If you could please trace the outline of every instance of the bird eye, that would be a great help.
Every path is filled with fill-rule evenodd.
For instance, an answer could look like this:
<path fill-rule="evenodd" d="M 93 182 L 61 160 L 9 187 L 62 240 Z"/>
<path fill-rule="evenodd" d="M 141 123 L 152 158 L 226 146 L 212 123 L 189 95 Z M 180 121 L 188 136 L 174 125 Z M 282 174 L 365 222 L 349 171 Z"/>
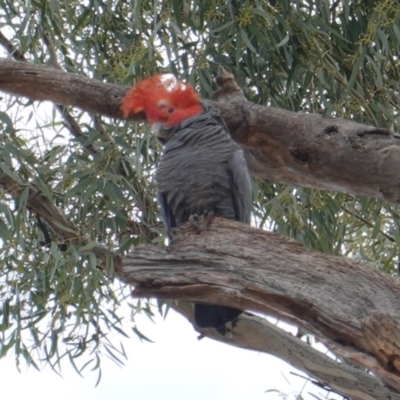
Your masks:
<path fill-rule="evenodd" d="M 158 108 L 162 110 L 168 107 L 168 102 L 167 102 L 164 100 L 160 100 L 158 103 Z"/>

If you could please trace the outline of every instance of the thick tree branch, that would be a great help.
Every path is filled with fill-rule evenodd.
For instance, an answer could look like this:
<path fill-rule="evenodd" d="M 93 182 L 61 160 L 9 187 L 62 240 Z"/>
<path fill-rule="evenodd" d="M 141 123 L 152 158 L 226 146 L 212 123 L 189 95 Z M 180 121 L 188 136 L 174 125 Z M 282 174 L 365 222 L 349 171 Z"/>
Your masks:
<path fill-rule="evenodd" d="M 234 221 L 215 219 L 210 230 L 199 235 L 192 234 L 193 228 L 189 226 L 185 228 L 182 234 L 174 238 L 172 247 L 168 249 L 152 246 L 137 248 L 125 258 L 123 280 L 134 287 L 134 296 L 153 296 L 179 300 L 194 301 L 233 306 L 241 309 L 269 314 L 292 323 L 315 335 L 338 355 L 373 371 L 384 383 L 400 392 L 400 284 L 393 278 L 377 270 L 349 260 L 343 257 L 330 256 L 307 250 L 297 242 L 279 235 L 262 231 Z"/>
<path fill-rule="evenodd" d="M 245 312 L 240 318 L 231 335 L 221 336 L 215 330 L 195 328 L 200 332 L 215 340 L 249 350 L 270 354 L 284 360 L 292 366 L 306 373 L 307 375 L 337 392 L 354 400 L 400 399 L 400 395 L 393 392 L 382 384 L 374 377 L 361 369 L 337 361 L 315 349 L 306 343 L 281 329 L 263 318 Z M 194 324 L 193 314 L 184 303 L 178 303 L 172 307 Z"/>
<path fill-rule="evenodd" d="M 55 104 L 55 107 L 61 115 L 65 126 L 74 138 L 83 138 L 85 136 L 75 119 L 68 110 L 66 106 L 59 104 Z M 28 62 L 28 61 L 24 56 L 0 31 L 0 45 L 4 47 L 13 58 L 19 61 Z M 129 226 L 132 233 L 138 235 L 143 233 L 147 240 L 151 241 L 155 237 L 155 233 L 150 230 L 147 225 L 139 223 L 135 221 L 131 221 Z M 49 31 L 44 31 L 44 40 L 50 52 L 53 64 L 56 69 L 61 70 L 61 68 L 57 60 L 56 53 L 51 35 Z M 102 138 L 108 142 L 111 142 L 111 138 L 109 138 L 102 125 L 100 117 L 96 114 L 92 115 L 95 126 Z M 82 145 L 89 154 L 97 154 L 97 149 L 91 144 Z M 60 239 L 64 240 L 65 231 L 62 235 L 54 229 L 53 222 L 43 215 L 42 216 L 58 235 Z M 151 203 L 149 199 L 143 194 L 143 202 Z M 59 219 L 62 225 L 65 218 L 59 213 Z M 65 245 L 68 246 L 73 243 L 69 237 Z M 121 175 L 125 177 L 125 171 L 121 167 Z M 117 270 L 119 269 L 120 259 L 115 266 Z M 146 205 L 144 206 L 138 205 L 141 209 L 145 209 Z M 99 251 L 101 247 L 99 244 Z"/>
<path fill-rule="evenodd" d="M 248 314 L 241 318 L 233 335 L 222 337 L 212 330 L 204 330 L 200 332 L 211 338 L 239 347 L 261 351 L 281 357 L 295 367 L 303 371 L 320 382 L 347 396 L 351 395 L 355 399 L 379 398 L 386 399 L 400 399 L 371 376 L 360 370 L 351 367 L 340 365 L 334 360 L 320 353 L 296 338 L 288 334 L 259 317 Z M 27 201 L 28 208 L 40 215 L 59 237 L 68 245 L 86 245 L 85 240 L 76 228 L 70 224 L 60 210 L 56 207 L 44 196 L 34 188 L 30 188 L 30 194 Z M 109 256 L 113 256 L 113 263 L 118 273 L 121 269 L 121 260 L 118 255 L 110 253 L 105 247 L 97 245 L 92 250 L 98 259 L 104 261 Z M 26 186 L 21 185 L 7 177 L 0 178 L 0 183 L 6 191 L 14 196 L 19 197 Z M 193 314 L 181 302 L 173 307 L 193 322 Z"/>
<path fill-rule="evenodd" d="M 96 113 L 111 117 L 122 118 L 122 114 L 120 110 L 120 106 L 122 99 L 128 88 L 108 83 L 78 75 L 64 72 L 61 70 L 49 67 L 4 59 L 0 59 L 0 90 L 6 92 L 27 97 L 33 100 L 48 100 L 58 104 L 75 106 L 87 112 Z"/>
<path fill-rule="evenodd" d="M 153 246 L 137 248 L 128 259 L 122 280 L 135 285 L 135 296 L 151 295 L 169 298 L 223 304 L 270 314 L 294 323 L 323 340 L 337 355 L 372 371 L 386 385 L 400 392 L 400 339 L 398 334 L 400 311 L 400 288 L 395 280 L 379 272 L 343 258 L 326 256 L 308 251 L 293 241 L 230 221 L 218 221 L 210 231 L 200 235 L 193 235 L 187 227 L 186 235 L 177 237 L 172 248 L 168 250 Z M 251 171 L 255 175 L 275 181 L 336 190 L 379 197 L 396 202 L 400 199 L 399 173 L 395 155 L 400 149 L 397 138 L 389 132 L 347 121 L 311 114 L 300 114 L 256 105 L 246 101 L 233 78 L 220 68 L 219 89 L 212 104 L 219 108 L 234 137 L 245 147 Z M 0 90 L 28 97 L 33 100 L 49 100 L 59 104 L 76 106 L 83 110 L 117 118 L 122 117 L 119 107 L 127 88 L 66 73 L 56 69 L 8 60 L 0 60 Z M 72 242 L 80 236 L 46 198 L 32 188 L 27 205 L 43 218 L 61 238 Z M 325 370 L 313 373 L 302 368 L 321 382 L 353 398 L 365 398 L 338 382 L 339 369 L 324 377 Z M 19 196 L 24 187 L 4 176 L 0 183 L 9 193 Z M 360 383 L 371 398 L 399 398 L 387 392 L 378 396 L 369 389 L 368 383 Z M 106 249 L 94 247 L 93 252 L 102 260 L 110 256 Z M 234 331 L 234 341 L 241 328 L 244 316 Z M 113 255 L 114 265 L 119 265 L 119 256 Z M 243 342 L 252 340 L 247 331 Z M 131 118 L 143 119 L 144 115 L 136 115 Z M 234 102 L 223 102 L 234 97 Z M 362 382 L 358 376 L 355 381 Z"/>
<path fill-rule="evenodd" d="M 55 104 L 56 109 L 59 111 L 63 119 L 64 124 L 73 136 L 79 138 L 83 137 L 84 135 L 80 127 L 76 121 L 72 116 L 67 110 L 66 107 L 59 104 Z M 24 62 L 28 62 L 23 53 L 18 50 L 3 34 L 0 30 L 0 45 L 4 47 L 8 52 L 15 60 Z M 44 38 L 47 45 L 52 56 L 53 62 L 54 67 L 62 70 L 58 63 L 56 57 L 53 44 L 49 35 L 45 32 Z M 91 154 L 95 154 L 96 152 L 95 148 L 90 144 L 85 146 L 86 150 Z"/>
<path fill-rule="evenodd" d="M 85 246 L 88 242 L 85 237 L 79 232 L 78 228 L 71 224 L 59 209 L 45 196 L 41 192 L 30 185 L 21 183 L 14 180 L 8 176 L 0 174 L 0 187 L 15 198 L 19 198 L 27 187 L 29 187 L 29 193 L 27 201 L 27 208 L 34 212 L 38 216 L 52 229 L 66 247 L 73 246 Z M 106 264 L 107 258 L 111 257 L 112 264 L 116 272 L 121 271 L 121 256 L 111 253 L 108 248 L 100 244 L 98 244 L 91 249 L 99 260 Z M 2 172 L 0 165 L 0 173 Z"/>
<path fill-rule="evenodd" d="M 223 91 L 215 97 L 218 101 L 207 101 L 219 109 L 230 130 L 233 137 L 245 147 L 250 170 L 253 175 L 272 181 L 382 198 L 400 204 L 400 169 L 398 161 L 400 154 L 400 143 L 398 138 L 390 131 L 318 114 L 303 114 L 257 105 L 237 96 L 235 101 L 227 103 L 220 100 L 227 93 Z M 121 119 L 120 103 L 128 88 L 63 72 L 57 69 L 9 60 L 0 60 L 0 90 L 17 95 L 25 96 L 33 100 L 49 100 L 59 104 L 75 106 L 83 110 Z M 227 91 L 232 90 L 237 93 L 237 89 L 231 87 L 234 81 L 226 78 L 220 68 L 220 86 Z M 136 114 L 129 119 L 141 120 L 144 118 L 144 114 Z"/>

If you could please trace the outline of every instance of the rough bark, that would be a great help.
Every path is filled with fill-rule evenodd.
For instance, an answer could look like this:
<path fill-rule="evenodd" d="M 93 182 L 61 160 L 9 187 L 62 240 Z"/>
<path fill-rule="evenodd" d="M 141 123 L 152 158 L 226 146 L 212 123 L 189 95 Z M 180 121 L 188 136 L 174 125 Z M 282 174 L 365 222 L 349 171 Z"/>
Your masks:
<path fill-rule="evenodd" d="M 138 247 L 125 258 L 122 280 L 135 287 L 133 296 L 152 296 L 178 300 L 201 302 L 233 306 L 240 309 L 268 314 L 290 322 L 313 334 L 326 344 L 335 354 L 372 371 L 382 382 L 400 392 L 400 321 L 400 284 L 393 278 L 377 270 L 343 257 L 326 255 L 305 249 L 300 243 L 280 235 L 262 231 L 234 221 L 215 219 L 210 230 L 197 235 L 193 234 L 193 229 L 189 224 L 182 233 L 174 238 L 172 246 L 168 249 L 154 246 Z"/>
<path fill-rule="evenodd" d="M 231 335 L 223 337 L 214 330 L 196 329 L 200 332 L 215 340 L 248 350 L 266 353 L 283 359 L 292 366 L 306 373 L 311 378 L 316 380 L 316 384 L 321 384 L 332 390 L 354 400 L 400 399 L 400 395 L 393 392 L 378 381 L 373 376 L 359 368 L 344 364 L 314 349 L 309 345 L 298 338 L 284 331 L 264 318 L 244 312 L 240 318 Z M 193 315 L 183 303 L 177 303 L 173 308 L 193 323 Z"/>
<path fill-rule="evenodd" d="M 374 377 L 358 368 L 341 364 L 314 349 L 300 340 L 269 323 L 265 319 L 246 313 L 240 319 L 232 335 L 223 336 L 219 335 L 213 330 L 199 330 L 202 334 L 219 341 L 232 345 L 252 350 L 260 351 L 277 356 L 321 383 L 346 396 L 356 399 L 364 400 L 375 399 L 400 399 L 400 395 L 393 392 Z M 70 224 L 60 210 L 36 189 L 31 187 L 27 201 L 27 207 L 41 217 L 65 245 L 86 245 L 85 237 L 78 231 L 76 227 Z M 90 248 L 98 259 L 100 265 L 113 265 L 119 278 L 124 279 L 122 273 L 121 257 L 109 251 L 106 247 L 99 244 Z M 349 360 L 372 369 L 376 362 L 372 357 L 368 359 L 364 354 L 350 348 L 339 346 L 337 349 L 331 341 L 329 346 L 334 349 L 336 354 L 340 355 Z M 9 177 L 1 177 L 0 184 L 9 194 L 19 197 L 28 185 L 13 180 Z M 143 250 L 148 254 L 155 253 L 151 258 L 155 257 L 156 266 L 165 255 L 170 253 L 168 249 L 161 249 L 155 246 L 151 246 Z M 177 303 L 173 307 L 188 318 L 193 324 L 193 313 L 190 308 L 184 306 L 185 303 Z M 216 293 L 215 302 L 220 302 L 218 293 Z M 252 238 L 248 237 L 248 242 L 252 242 Z M 170 272 L 164 270 L 165 275 Z"/>
<path fill-rule="evenodd" d="M 303 114 L 257 105 L 248 101 L 232 86 L 233 82 L 222 70 L 219 82 L 222 89 L 215 97 L 216 101 L 207 100 L 219 109 L 231 132 L 232 136 L 246 148 L 247 158 L 251 173 L 256 176 L 276 182 L 292 184 L 382 198 L 400 204 L 400 167 L 398 161 L 400 154 L 400 139 L 390 131 L 318 114 Z M 117 118 L 122 118 L 120 107 L 121 100 L 127 91 L 126 87 L 111 84 L 64 72 L 57 69 L 21 62 L 2 59 L 0 63 L 0 90 L 17 95 L 26 96 L 33 100 L 49 100 L 59 104 L 75 106 L 83 110 Z M 143 113 L 130 116 L 131 121 L 144 119 Z"/>
<path fill-rule="evenodd" d="M 400 316 L 400 289 L 396 281 L 378 271 L 339 257 L 330 257 L 308 251 L 294 241 L 228 221 L 219 221 L 206 233 L 194 236 L 187 227 L 186 234 L 177 238 L 171 250 L 153 246 L 137 248 L 127 260 L 122 279 L 136 286 L 135 295 L 150 295 L 190 301 L 204 301 L 258 311 L 285 319 L 316 335 L 337 355 L 352 363 L 374 371 L 375 378 L 351 366 L 339 365 L 323 356 L 317 357 L 315 351 L 295 338 L 291 341 L 281 332 L 282 341 L 270 341 L 271 331 L 264 326 L 266 322 L 247 315 L 241 318 L 231 337 L 217 337 L 221 341 L 261 351 L 276 352 L 278 356 L 341 393 L 355 399 L 400 399 L 388 387 L 400 393 L 398 320 Z M 398 166 L 395 160 L 399 148 L 398 139 L 390 132 L 347 121 L 311 114 L 300 114 L 256 105 L 246 101 L 230 75 L 220 68 L 219 89 L 210 102 L 220 110 L 235 139 L 245 147 L 252 175 L 275 181 L 373 196 L 399 203 L 400 193 Z M 119 107 L 127 88 L 63 72 L 58 69 L 7 60 L 0 60 L 0 90 L 38 100 L 47 100 L 116 118 L 122 118 Z M 37 189 L 31 189 L 27 205 L 44 219 L 63 240 L 74 244 L 77 237 L 84 239 Z M 120 257 L 99 246 L 92 249 L 100 260 L 112 259 L 120 272 Z M 19 195 L 24 187 L 4 176 L 0 183 L 11 194 Z M 138 114 L 129 118 L 139 120 L 145 116 Z M 216 332 L 204 332 L 214 338 Z"/>

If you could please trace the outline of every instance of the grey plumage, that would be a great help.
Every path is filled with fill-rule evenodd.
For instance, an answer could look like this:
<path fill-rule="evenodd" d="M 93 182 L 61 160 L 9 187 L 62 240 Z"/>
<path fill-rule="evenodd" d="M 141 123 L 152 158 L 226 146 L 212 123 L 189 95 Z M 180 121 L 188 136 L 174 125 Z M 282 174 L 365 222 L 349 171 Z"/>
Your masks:
<path fill-rule="evenodd" d="M 166 140 L 163 155 L 156 172 L 156 179 L 158 190 L 158 199 L 167 231 L 170 232 L 171 228 L 179 227 L 186 223 L 191 215 L 196 214 L 201 215 L 206 212 L 211 212 L 217 216 L 240 221 L 244 223 L 250 223 L 250 218 L 252 205 L 251 184 L 247 166 L 241 148 L 231 138 L 227 128 L 216 109 L 205 106 L 204 112 L 188 119 L 169 130 L 163 130 L 162 138 Z M 222 334 L 226 333 L 225 323 L 235 320 L 241 311 L 230 307 L 195 304 L 195 323 L 201 327 L 212 327 L 216 329 Z"/>

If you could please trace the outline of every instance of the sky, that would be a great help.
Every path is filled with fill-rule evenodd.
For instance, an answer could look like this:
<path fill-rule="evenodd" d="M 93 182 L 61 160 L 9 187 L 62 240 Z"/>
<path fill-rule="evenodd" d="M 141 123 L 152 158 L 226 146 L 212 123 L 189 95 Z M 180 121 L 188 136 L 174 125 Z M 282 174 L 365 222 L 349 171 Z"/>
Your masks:
<path fill-rule="evenodd" d="M 302 393 L 303 399 L 315 399 L 311 393 L 323 398 L 340 399 L 341 397 L 328 393 L 303 379 L 295 376 L 291 372 L 304 375 L 277 358 L 257 352 L 240 349 L 205 338 L 198 341 L 198 334 L 187 320 L 171 310 L 165 320 L 160 316 L 155 316 L 154 323 L 144 316 L 138 316 L 135 321 L 141 332 L 155 343 L 143 342 L 134 334 L 129 340 L 116 335 L 117 343 L 122 339 L 128 358 L 126 364 L 121 368 L 104 355 L 102 359 L 102 378 L 96 388 L 97 373 L 87 370 L 82 379 L 66 361 L 63 365 L 62 378 L 49 368 L 45 368 L 41 373 L 32 368 L 23 368 L 20 374 L 17 369 L 13 358 L 0 359 L 0 381 L 2 397 L 6 394 L 12 396 L 12 400 L 29 399 L 54 400 L 56 392 L 57 400 L 107 400 L 115 398 L 119 400 L 206 400 L 219 400 L 223 399 L 236 400 L 294 400 L 296 394 Z M 282 391 L 286 398 L 274 390 Z"/>

